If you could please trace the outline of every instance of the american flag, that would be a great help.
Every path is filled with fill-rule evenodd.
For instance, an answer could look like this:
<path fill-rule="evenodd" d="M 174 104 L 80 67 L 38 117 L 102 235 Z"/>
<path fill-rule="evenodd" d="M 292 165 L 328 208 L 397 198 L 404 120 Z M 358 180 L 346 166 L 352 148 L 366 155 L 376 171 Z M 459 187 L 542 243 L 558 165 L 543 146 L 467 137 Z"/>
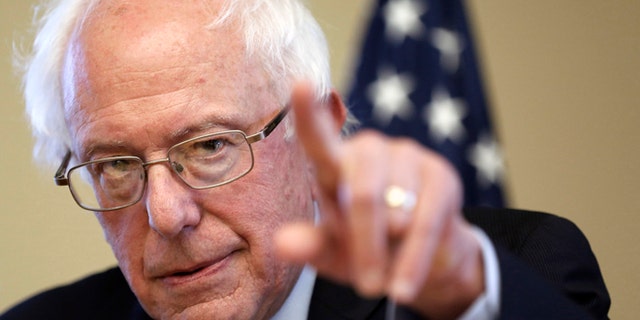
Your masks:
<path fill-rule="evenodd" d="M 505 205 L 503 192 L 504 166 L 500 149 L 492 130 L 489 111 L 484 93 L 462 0 L 379 0 L 376 5 L 362 49 L 359 63 L 348 101 L 351 108 L 364 127 L 379 129 L 393 136 L 410 136 L 430 148 L 446 156 L 457 169 L 464 182 L 465 206 L 480 205 L 498 207 Z"/>

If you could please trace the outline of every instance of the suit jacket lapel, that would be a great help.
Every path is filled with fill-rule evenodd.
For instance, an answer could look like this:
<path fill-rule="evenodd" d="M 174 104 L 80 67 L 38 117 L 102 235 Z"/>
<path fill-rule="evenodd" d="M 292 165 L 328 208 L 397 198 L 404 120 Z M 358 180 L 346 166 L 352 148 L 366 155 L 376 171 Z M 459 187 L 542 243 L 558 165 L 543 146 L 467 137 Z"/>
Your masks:
<path fill-rule="evenodd" d="M 337 319 L 362 320 L 384 319 L 384 312 L 385 306 L 384 299 L 364 299 L 357 295 L 351 288 L 337 284 L 326 279 L 318 277 L 315 283 L 310 306 L 308 320 L 315 320 Z"/>

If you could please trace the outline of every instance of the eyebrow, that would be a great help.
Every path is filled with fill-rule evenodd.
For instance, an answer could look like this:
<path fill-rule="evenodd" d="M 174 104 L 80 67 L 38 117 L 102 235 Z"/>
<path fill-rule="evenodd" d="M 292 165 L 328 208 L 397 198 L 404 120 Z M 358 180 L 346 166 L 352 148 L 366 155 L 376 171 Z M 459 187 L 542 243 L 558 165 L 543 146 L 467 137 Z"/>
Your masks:
<path fill-rule="evenodd" d="M 82 162 L 90 161 L 93 157 L 94 154 L 105 153 L 108 149 L 112 152 L 116 150 L 122 150 L 126 149 L 122 140 L 118 140 L 116 141 L 104 143 L 104 142 L 91 141 L 86 145 L 81 145 L 79 149 L 77 154 L 73 152 L 79 161 Z"/>
<path fill-rule="evenodd" d="M 79 154 L 76 155 L 81 163 L 92 159 L 97 154 L 98 158 L 102 158 L 101 153 L 107 154 L 122 151 L 123 154 L 130 155 L 132 146 L 126 142 L 126 139 L 105 137 L 98 139 L 92 139 L 83 143 L 79 147 Z M 161 137 L 163 141 L 168 141 L 168 147 L 183 140 L 186 140 L 189 136 L 218 129 L 218 131 L 229 130 L 230 125 L 230 121 L 223 120 L 217 119 L 212 121 L 208 121 L 182 128 L 177 129 L 168 133 Z"/>
<path fill-rule="evenodd" d="M 216 129 L 220 131 L 235 129 L 234 126 L 237 126 L 237 122 L 235 125 L 233 119 L 237 119 L 237 117 L 231 116 L 227 116 L 213 115 L 212 119 L 208 119 L 200 123 L 195 124 L 184 128 L 180 128 L 175 130 L 168 133 L 167 138 L 171 141 L 175 142 L 176 141 L 183 140 L 189 136 L 199 133 L 202 133 Z"/>
<path fill-rule="evenodd" d="M 197 123 L 195 123 L 183 128 L 179 128 L 164 134 L 163 140 L 168 141 L 168 147 L 199 134 L 205 134 L 213 131 L 240 130 L 250 135 L 254 132 L 246 132 L 249 126 L 256 125 L 252 122 L 245 123 L 237 120 L 241 119 L 240 112 L 227 114 L 211 113 L 200 117 L 204 120 Z M 127 139 L 118 139 L 116 140 L 90 140 L 88 143 L 81 147 L 79 151 L 83 151 L 79 156 L 79 161 L 84 162 L 93 158 L 93 155 L 103 153 L 112 153 L 120 150 L 123 151 L 123 155 L 127 155 L 131 154 L 131 146 L 126 143 Z"/>
<path fill-rule="evenodd" d="M 216 129 L 221 130 L 228 130 L 230 127 L 230 125 L 217 122 L 205 122 L 205 123 L 178 129 L 169 133 L 168 138 L 172 140 L 178 140 L 191 135 L 209 131 Z"/>

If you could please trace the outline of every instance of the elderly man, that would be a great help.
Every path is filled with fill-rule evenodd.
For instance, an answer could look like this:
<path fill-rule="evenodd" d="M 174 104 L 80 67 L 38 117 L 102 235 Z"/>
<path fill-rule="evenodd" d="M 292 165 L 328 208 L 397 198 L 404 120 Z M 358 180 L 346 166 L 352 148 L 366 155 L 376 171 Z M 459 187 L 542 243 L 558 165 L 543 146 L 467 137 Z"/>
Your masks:
<path fill-rule="evenodd" d="M 94 212 L 119 263 L 119 267 L 34 297 L 6 313 L 1 319 L 31 318 L 102 319 L 380 319 L 397 313 L 407 317 L 439 319 L 544 318 L 606 318 L 609 299 L 596 262 L 584 238 L 572 224 L 553 216 L 534 213 L 461 209 L 461 188 L 454 172 L 442 158 L 410 141 L 390 139 L 372 132 L 360 132 L 347 139 L 340 138 L 348 114 L 338 94 L 330 87 L 326 47 L 322 32 L 304 7 L 295 0 L 231 1 L 196 0 L 180 1 L 59 0 L 44 18 L 25 77 L 25 95 L 40 154 L 60 166 L 54 181 L 68 186 L 78 205 Z M 505 250 L 509 249 L 531 264 L 533 270 Z"/>

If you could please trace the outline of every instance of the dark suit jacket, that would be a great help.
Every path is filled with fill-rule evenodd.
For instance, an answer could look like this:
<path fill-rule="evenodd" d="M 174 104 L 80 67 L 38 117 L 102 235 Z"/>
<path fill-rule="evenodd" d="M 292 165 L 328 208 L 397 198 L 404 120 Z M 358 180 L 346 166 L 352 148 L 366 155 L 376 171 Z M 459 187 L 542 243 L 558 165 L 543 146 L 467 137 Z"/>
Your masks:
<path fill-rule="evenodd" d="M 553 215 L 523 211 L 487 209 L 465 209 L 465 216 L 469 221 L 483 229 L 496 245 L 501 277 L 501 296 L 500 319 L 607 319 L 610 300 L 596 260 L 585 237 L 573 223 Z M 0 320 L 27 319 L 149 319 L 140 306 L 118 268 L 114 268 L 68 285 L 50 290 L 25 301 L 0 316 Z M 315 285 L 309 315 L 309 320 L 342 319 L 384 319 L 385 299 L 370 300 L 359 297 L 349 288 L 318 278 Z M 402 319 L 419 319 L 410 311 L 401 309 Z"/>

